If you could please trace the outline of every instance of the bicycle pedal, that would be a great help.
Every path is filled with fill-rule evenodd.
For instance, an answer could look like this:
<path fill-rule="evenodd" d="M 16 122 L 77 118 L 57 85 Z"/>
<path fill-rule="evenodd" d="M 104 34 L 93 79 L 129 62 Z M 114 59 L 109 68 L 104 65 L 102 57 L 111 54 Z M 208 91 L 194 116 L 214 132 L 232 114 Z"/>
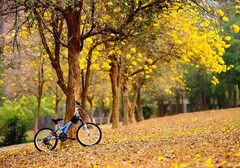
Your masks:
<path fill-rule="evenodd" d="M 67 138 L 71 140 L 76 140 L 76 138 Z"/>

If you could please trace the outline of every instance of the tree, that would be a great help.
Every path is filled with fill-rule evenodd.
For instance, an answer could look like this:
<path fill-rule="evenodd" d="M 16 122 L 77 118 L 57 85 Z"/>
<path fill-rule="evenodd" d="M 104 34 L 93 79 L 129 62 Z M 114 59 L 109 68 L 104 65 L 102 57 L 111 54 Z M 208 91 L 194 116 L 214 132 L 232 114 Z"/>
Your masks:
<path fill-rule="evenodd" d="M 52 65 L 55 70 L 58 77 L 58 84 L 66 96 L 66 120 L 70 119 L 74 112 L 74 100 L 80 100 L 80 77 L 79 54 L 83 49 L 87 38 L 91 37 L 99 43 L 103 43 L 107 51 L 110 62 L 111 69 L 109 74 L 111 79 L 113 99 L 112 108 L 113 128 L 119 127 L 119 106 L 120 94 L 124 70 L 121 63 L 121 56 L 119 59 L 118 54 L 110 52 L 115 45 L 120 43 L 124 40 L 130 40 L 145 34 L 145 28 L 149 27 L 149 31 L 156 20 L 159 20 L 162 12 L 166 10 L 172 14 L 175 14 L 175 21 L 177 16 L 181 14 L 178 9 L 185 8 L 183 1 L 173 1 L 169 2 L 165 0 L 145 1 L 146 0 L 136 1 L 114 1 L 112 2 L 87 0 L 89 1 L 75 1 L 57 2 L 53 0 L 49 1 L 17 1 L 19 2 L 2 0 L 1 15 L 6 15 L 14 12 L 18 18 L 16 19 L 15 28 L 19 28 L 23 23 L 32 26 L 37 25 L 43 45 L 48 55 Z M 181 40 L 175 38 L 177 30 L 175 29 L 171 34 L 166 35 L 173 41 L 166 41 L 175 45 L 167 45 L 168 47 L 161 46 L 163 52 L 174 49 L 178 57 L 180 53 L 175 46 L 182 47 L 182 52 L 187 50 L 184 39 L 184 32 Z M 60 64 L 61 60 L 59 51 L 62 46 L 68 48 L 68 70 L 67 81 L 64 77 L 61 65 Z M 189 60 L 190 53 L 181 57 L 182 60 Z M 169 53 L 161 55 L 168 61 Z M 46 34 L 50 34 L 51 38 L 46 38 Z M 164 26 L 169 26 L 166 19 Z M 211 68 L 215 67 L 219 68 L 216 63 Z M 149 33 L 153 38 L 155 33 Z M 207 57 L 201 57 L 201 62 Z M 23 19 L 19 19 L 19 16 L 24 16 Z M 190 52 L 195 55 L 195 50 Z M 63 32 L 67 32 L 66 38 Z M 157 26 L 159 31 L 161 26 Z M 197 39 L 197 34 L 193 34 Z M 199 39 L 198 43 L 203 42 Z M 191 23 L 196 25 L 196 22 Z M 183 44 L 178 44 L 179 41 Z M 174 9 L 170 7 L 173 5 Z"/>

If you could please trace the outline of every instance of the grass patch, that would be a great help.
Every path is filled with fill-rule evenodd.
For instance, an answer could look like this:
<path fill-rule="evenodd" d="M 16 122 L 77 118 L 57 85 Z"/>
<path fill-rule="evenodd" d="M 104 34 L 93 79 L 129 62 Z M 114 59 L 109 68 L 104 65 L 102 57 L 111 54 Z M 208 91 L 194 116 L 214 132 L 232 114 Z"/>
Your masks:
<path fill-rule="evenodd" d="M 28 132 L 27 130 L 27 134 L 26 141 L 29 142 L 33 142 L 34 138 L 34 131 L 33 130 L 29 130 Z"/>
<path fill-rule="evenodd" d="M 3 145 L 3 141 L 4 137 L 2 136 L 0 136 L 0 147 L 1 147 L 5 146 Z"/>

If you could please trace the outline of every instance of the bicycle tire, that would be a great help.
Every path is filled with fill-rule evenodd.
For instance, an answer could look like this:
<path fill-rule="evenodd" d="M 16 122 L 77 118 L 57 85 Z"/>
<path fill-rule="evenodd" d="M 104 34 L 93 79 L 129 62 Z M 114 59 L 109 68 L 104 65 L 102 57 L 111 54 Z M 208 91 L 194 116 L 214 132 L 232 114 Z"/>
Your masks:
<path fill-rule="evenodd" d="M 86 123 L 85 125 L 81 125 L 78 129 L 76 133 L 76 136 L 79 143 L 83 146 L 91 146 L 97 144 L 101 141 L 102 135 L 101 129 L 95 124 L 93 123 Z M 86 129 L 87 127 L 87 131 Z"/>
<path fill-rule="evenodd" d="M 34 139 L 34 145 L 38 151 L 47 151 L 55 149 L 56 145 L 57 147 L 58 139 L 56 137 L 56 135 L 51 135 L 51 132 L 55 131 L 54 130 L 50 128 L 43 128 L 41 129 L 35 134 Z M 48 137 L 49 136 L 50 136 L 49 138 L 51 138 L 49 141 Z M 50 137 L 54 136 L 54 138 L 53 139 Z"/>

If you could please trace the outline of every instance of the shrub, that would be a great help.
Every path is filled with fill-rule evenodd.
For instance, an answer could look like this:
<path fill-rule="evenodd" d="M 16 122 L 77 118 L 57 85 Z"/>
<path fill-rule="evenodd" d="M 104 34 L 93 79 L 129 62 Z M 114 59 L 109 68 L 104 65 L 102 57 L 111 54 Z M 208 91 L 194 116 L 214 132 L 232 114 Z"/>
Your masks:
<path fill-rule="evenodd" d="M 142 108 L 144 119 L 149 119 L 153 113 L 154 111 L 154 107 L 150 104 L 144 104 L 142 107 Z"/>
<path fill-rule="evenodd" d="M 3 141 L 4 145 L 9 145 L 22 143 L 26 141 L 26 134 L 28 126 L 28 123 L 22 119 L 18 116 L 14 116 L 12 117 L 7 119 L 6 124 L 3 130 L 3 137 L 4 137 Z"/>

